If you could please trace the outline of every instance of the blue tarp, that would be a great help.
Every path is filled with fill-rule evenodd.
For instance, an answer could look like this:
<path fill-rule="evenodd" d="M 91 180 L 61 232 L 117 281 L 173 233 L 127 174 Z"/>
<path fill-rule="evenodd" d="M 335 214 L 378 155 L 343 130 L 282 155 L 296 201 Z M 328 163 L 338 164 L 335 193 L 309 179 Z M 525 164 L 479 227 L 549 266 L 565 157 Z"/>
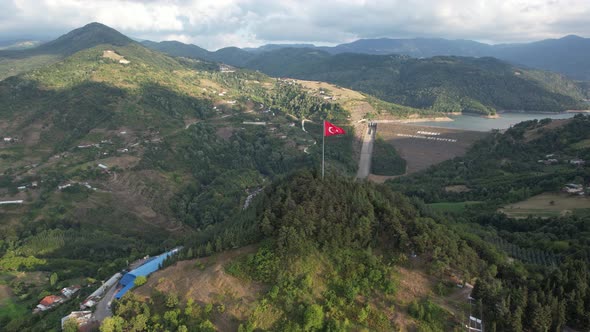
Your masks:
<path fill-rule="evenodd" d="M 119 283 L 123 287 L 115 296 L 116 299 L 120 299 L 130 289 L 134 286 L 135 279 L 139 276 L 148 276 L 159 269 L 166 258 L 178 252 L 179 249 L 175 249 L 155 257 L 149 260 L 145 263 L 137 268 L 129 272 L 122 277 Z"/>

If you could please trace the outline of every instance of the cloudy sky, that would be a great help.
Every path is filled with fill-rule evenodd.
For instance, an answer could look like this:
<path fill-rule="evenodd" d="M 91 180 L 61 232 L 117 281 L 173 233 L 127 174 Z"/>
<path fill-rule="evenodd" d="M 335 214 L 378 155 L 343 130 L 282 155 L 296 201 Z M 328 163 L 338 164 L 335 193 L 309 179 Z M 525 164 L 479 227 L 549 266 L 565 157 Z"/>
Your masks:
<path fill-rule="evenodd" d="M 586 0 L 142 0 L 0 0 L 0 40 L 27 38 L 52 39 L 73 29 L 94 21 L 104 23 L 132 37 L 157 41 L 176 40 L 196 44 L 211 50 L 227 46 L 249 47 L 269 43 L 299 42 L 329 45 L 352 41 L 361 38 L 391 37 L 396 38 L 421 37 L 440 37 L 454 39 L 470 39 L 492 43 L 531 41 L 573 34 L 590 37 L 590 1 Z"/>

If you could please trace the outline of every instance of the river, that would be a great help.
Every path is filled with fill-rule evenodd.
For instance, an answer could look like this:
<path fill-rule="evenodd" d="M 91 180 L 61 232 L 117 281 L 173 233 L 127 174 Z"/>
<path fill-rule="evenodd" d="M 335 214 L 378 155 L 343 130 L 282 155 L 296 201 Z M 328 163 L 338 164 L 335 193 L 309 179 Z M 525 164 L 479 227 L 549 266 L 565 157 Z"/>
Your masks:
<path fill-rule="evenodd" d="M 570 118 L 576 115 L 578 113 L 558 113 L 554 114 L 538 113 L 526 113 L 506 112 L 504 113 L 500 113 L 500 118 L 494 119 L 490 119 L 479 116 L 471 115 L 452 115 L 448 117 L 454 120 L 453 121 L 443 122 L 435 122 L 431 121 L 421 122 L 414 122 L 410 124 L 449 128 L 476 131 L 489 131 L 493 129 L 506 129 L 517 123 L 529 120 L 549 118 L 554 119 L 563 119 Z"/>

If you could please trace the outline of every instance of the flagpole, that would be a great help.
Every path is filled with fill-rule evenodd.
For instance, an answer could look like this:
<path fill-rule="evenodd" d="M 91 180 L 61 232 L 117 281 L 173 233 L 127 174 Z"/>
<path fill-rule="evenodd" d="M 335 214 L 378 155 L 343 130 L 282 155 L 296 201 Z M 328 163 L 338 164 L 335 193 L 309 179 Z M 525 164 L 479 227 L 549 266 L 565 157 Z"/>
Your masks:
<path fill-rule="evenodd" d="M 323 121 L 322 140 L 322 179 L 324 179 L 324 175 L 325 159 L 325 120 Z"/>

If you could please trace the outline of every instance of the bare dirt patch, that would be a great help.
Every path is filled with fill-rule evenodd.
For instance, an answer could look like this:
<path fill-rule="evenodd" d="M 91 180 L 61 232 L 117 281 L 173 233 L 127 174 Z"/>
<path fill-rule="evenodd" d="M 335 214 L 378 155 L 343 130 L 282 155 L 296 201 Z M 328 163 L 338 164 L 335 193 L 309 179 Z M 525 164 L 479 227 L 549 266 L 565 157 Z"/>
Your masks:
<path fill-rule="evenodd" d="M 11 298 L 13 295 L 11 290 L 8 286 L 4 285 L 0 285 L 0 306 L 7 300 Z"/>
<path fill-rule="evenodd" d="M 413 173 L 424 169 L 449 159 L 464 155 L 468 148 L 476 141 L 484 137 L 489 134 L 482 132 L 468 131 L 445 128 L 403 124 L 389 123 L 379 123 L 377 129 L 377 133 L 386 141 L 394 146 L 403 159 L 407 160 L 407 174 Z M 438 135 L 425 135 L 418 132 L 436 133 Z M 442 139 L 457 140 L 452 142 L 448 141 L 437 140 Z M 424 138 L 417 138 L 411 136 L 421 136 Z M 423 137 L 432 137 L 436 139 L 428 139 Z"/>
<path fill-rule="evenodd" d="M 107 50 L 103 51 L 103 56 L 104 58 L 108 58 L 119 62 L 122 63 L 129 63 L 128 60 L 125 59 L 125 57 L 118 54 L 115 51 L 111 50 Z"/>
<path fill-rule="evenodd" d="M 371 174 L 366 178 L 370 181 L 376 183 L 383 183 L 388 180 L 397 178 L 398 177 L 402 175 L 390 176 L 388 176 Z"/>
<path fill-rule="evenodd" d="M 572 119 L 553 119 L 551 122 L 546 125 L 536 129 L 529 131 L 528 131 L 524 134 L 525 142 L 529 142 L 538 138 L 542 136 L 544 131 L 557 128 L 567 124 L 568 123 L 572 121 Z"/>
<path fill-rule="evenodd" d="M 228 139 L 232 136 L 235 129 L 236 128 L 230 127 L 219 127 L 221 128 L 217 128 L 216 133 L 217 136 L 225 140 L 230 140 Z"/>
<path fill-rule="evenodd" d="M 149 170 L 133 171 L 119 173 L 117 172 L 113 173 L 109 181 L 105 184 L 107 190 L 111 192 L 114 198 L 114 202 L 122 209 L 126 210 L 134 214 L 146 223 L 163 228 L 171 232 L 185 232 L 188 230 L 183 227 L 182 223 L 171 217 L 168 204 L 174 193 L 174 187 L 167 178 L 157 172 Z"/>
<path fill-rule="evenodd" d="M 544 193 L 532 197 L 524 201 L 504 206 L 500 211 L 513 218 L 525 218 L 531 215 L 539 217 L 549 217 L 566 215 L 572 213 L 577 209 L 590 209 L 590 198 L 588 197 L 570 195 L 563 193 Z"/>
<path fill-rule="evenodd" d="M 451 186 L 447 186 L 443 189 L 447 192 L 460 193 L 469 192 L 472 190 L 465 185 L 449 185 Z"/>
<path fill-rule="evenodd" d="M 214 256 L 200 259 L 179 262 L 172 266 L 154 273 L 145 285 L 133 291 L 142 296 L 149 297 L 153 289 L 168 293 L 175 293 L 184 300 L 191 299 L 198 303 L 204 303 L 225 304 L 226 311 L 215 316 L 213 322 L 220 331 L 237 331 L 238 320 L 242 321 L 247 319 L 248 315 L 253 308 L 253 302 L 267 289 L 263 284 L 242 280 L 227 274 L 224 269 L 226 264 L 239 256 L 256 252 L 257 246 L 249 246 L 238 249 L 224 252 Z M 201 264 L 206 267 L 200 269 Z"/>

